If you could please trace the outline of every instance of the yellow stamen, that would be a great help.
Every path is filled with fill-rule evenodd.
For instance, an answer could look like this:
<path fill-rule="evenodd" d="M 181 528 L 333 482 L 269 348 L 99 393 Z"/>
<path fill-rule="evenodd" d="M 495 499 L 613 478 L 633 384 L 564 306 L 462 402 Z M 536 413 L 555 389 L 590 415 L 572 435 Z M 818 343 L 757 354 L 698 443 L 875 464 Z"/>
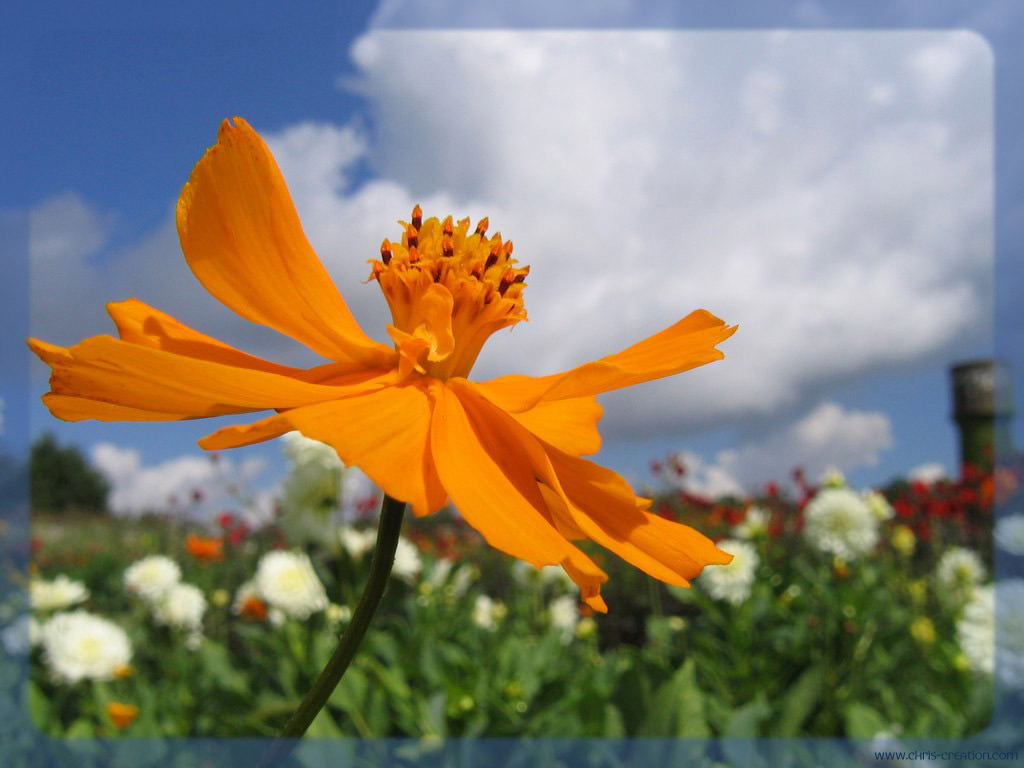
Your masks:
<path fill-rule="evenodd" d="M 487 218 L 481 219 L 474 232 L 469 233 L 470 219 L 463 219 L 456 224 L 450 215 L 442 221 L 434 217 L 424 220 L 418 205 L 409 224 L 403 222 L 404 232 L 401 244 L 383 241 L 380 261 L 371 261 L 371 278 L 378 282 L 391 308 L 393 321 L 389 333 L 403 359 L 400 369 L 407 376 L 419 374 L 444 379 L 468 374 L 485 340 L 495 331 L 527 319 L 521 295 L 529 268 L 517 268 L 512 256 L 512 242 L 502 242 L 500 233 L 486 238 Z"/>

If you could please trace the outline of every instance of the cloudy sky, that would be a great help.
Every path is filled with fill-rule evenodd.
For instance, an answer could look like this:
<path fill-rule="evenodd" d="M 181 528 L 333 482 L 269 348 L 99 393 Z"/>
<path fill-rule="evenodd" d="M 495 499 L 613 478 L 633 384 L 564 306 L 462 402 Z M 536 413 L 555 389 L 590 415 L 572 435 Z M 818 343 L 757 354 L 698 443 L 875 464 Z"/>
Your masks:
<path fill-rule="evenodd" d="M 879 483 L 922 466 L 956 467 L 956 433 L 949 419 L 949 364 L 992 354 L 994 269 L 994 60 L 986 40 L 971 31 L 797 29 L 782 31 L 654 29 L 415 29 L 422 7 L 386 1 L 353 11 L 316 35 L 294 28 L 243 34 L 214 26 L 203 34 L 90 27 L 42 34 L 34 48 L 30 127 L 47 150 L 35 157 L 28 203 L 32 335 L 63 346 L 112 329 L 102 305 L 133 295 L 218 338 L 275 361 L 314 365 L 315 357 L 292 341 L 241 320 L 204 293 L 183 262 L 171 216 L 177 192 L 226 115 L 242 114 L 268 139 L 289 184 L 307 233 L 365 330 L 383 341 L 387 307 L 366 279 L 366 261 L 417 201 L 428 215 L 487 216 L 532 268 L 526 299 L 531 321 L 490 339 L 473 377 L 558 371 L 621 349 L 702 306 L 741 328 L 723 347 L 727 360 L 679 376 L 604 397 L 602 461 L 642 483 L 648 462 L 670 451 L 687 453 L 697 488 L 711 492 L 755 488 L 801 465 L 813 476 L 834 464 L 860 485 Z M 163 425 L 59 424 L 34 403 L 30 426 L 82 445 L 115 481 L 117 507 L 156 503 L 175 486 L 207 486 L 213 478 L 194 441 L 230 420 Z M 279 447 L 271 443 L 231 457 L 237 471 L 270 484 L 280 469 Z M 791 25 L 824 23 L 827 6 L 804 2 Z M 629 19 L 628 3 L 597 4 L 594 18 Z M 31 367 L 33 401 L 46 389 L 46 368 Z M 431 3 L 438 19 L 449 4 Z"/>

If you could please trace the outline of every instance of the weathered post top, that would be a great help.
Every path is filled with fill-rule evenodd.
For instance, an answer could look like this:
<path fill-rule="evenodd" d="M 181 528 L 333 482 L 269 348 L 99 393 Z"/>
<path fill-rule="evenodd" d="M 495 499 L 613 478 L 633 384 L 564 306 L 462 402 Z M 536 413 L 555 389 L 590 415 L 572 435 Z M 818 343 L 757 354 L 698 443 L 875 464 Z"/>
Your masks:
<path fill-rule="evenodd" d="M 988 359 L 960 363 L 951 367 L 953 391 L 953 418 L 960 429 L 960 462 L 978 465 L 991 462 L 993 449 L 998 453 L 1009 449 L 1009 422 L 1013 415 L 1012 383 L 1009 368 L 1002 362 Z"/>

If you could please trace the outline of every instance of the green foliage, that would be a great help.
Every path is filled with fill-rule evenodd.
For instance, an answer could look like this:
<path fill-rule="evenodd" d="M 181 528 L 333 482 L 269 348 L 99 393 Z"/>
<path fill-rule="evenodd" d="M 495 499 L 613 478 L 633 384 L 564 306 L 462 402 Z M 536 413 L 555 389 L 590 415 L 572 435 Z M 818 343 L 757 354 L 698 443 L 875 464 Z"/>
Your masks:
<path fill-rule="evenodd" d="M 712 599 L 707 588 L 667 589 L 634 569 L 607 558 L 609 614 L 587 617 L 574 626 L 556 626 L 549 609 L 555 599 L 572 593 L 562 581 L 519 567 L 469 534 L 459 520 L 439 515 L 422 528 L 411 520 L 405 533 L 419 545 L 424 569 L 415 580 L 393 578 L 360 652 L 311 729 L 311 737 L 413 737 L 417 755 L 439 739 L 477 737 L 641 737 L 685 739 L 842 736 L 867 740 L 884 731 L 906 737 L 961 737 L 983 728 L 992 711 L 991 679 L 969 671 L 956 641 L 957 606 L 946 604 L 933 579 L 936 561 L 956 539 L 918 543 L 913 555 L 890 544 L 899 519 L 883 521 L 879 544 L 871 556 L 846 564 L 813 548 L 785 517 L 781 530 L 752 537 L 759 560 L 748 596 L 736 602 Z M 62 574 L 84 581 L 91 594 L 84 608 L 116 621 L 129 633 L 134 649 L 133 674 L 104 683 L 54 683 L 38 648 L 33 653 L 27 703 L 38 728 L 55 737 L 271 737 L 283 725 L 328 659 L 344 626 L 321 611 L 302 621 L 242 615 L 230 605 L 240 585 L 253 577 L 260 555 L 282 544 L 279 532 L 269 527 L 235 542 L 224 533 L 224 558 L 197 560 L 184 546 L 189 526 L 166 518 L 75 520 L 74 530 L 59 516 L 37 520 L 36 571 L 43 579 Z M 135 559 L 159 551 L 181 564 L 183 580 L 200 588 L 209 602 L 199 646 L 189 649 L 184 632 L 157 625 L 144 605 L 123 588 L 123 572 Z M 332 602 L 353 606 L 364 580 L 369 557 L 351 557 L 333 533 L 306 548 Z M 118 730 L 105 710 L 111 700 L 138 706 L 136 721 Z M 730 761 L 747 765 L 753 753 L 739 740 L 727 747 Z M 474 611 L 483 595 L 502 605 L 488 623 Z M 730 534 L 728 524 L 703 526 L 712 534 Z M 796 513 L 778 502 L 774 517 Z"/>
<path fill-rule="evenodd" d="M 105 512 L 109 485 L 104 477 L 91 467 L 75 446 L 59 446 L 52 434 L 46 433 L 36 440 L 32 447 L 30 463 L 31 502 L 33 509 L 53 513 L 63 513 L 71 511 Z"/>

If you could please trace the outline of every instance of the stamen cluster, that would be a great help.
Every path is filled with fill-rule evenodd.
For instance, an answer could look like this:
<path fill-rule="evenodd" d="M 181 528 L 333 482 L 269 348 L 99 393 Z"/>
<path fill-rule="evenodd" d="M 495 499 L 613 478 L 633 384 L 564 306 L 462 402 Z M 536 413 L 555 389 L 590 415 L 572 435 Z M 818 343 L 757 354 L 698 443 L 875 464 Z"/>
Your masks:
<path fill-rule="evenodd" d="M 409 358 L 407 368 L 442 379 L 467 375 L 485 340 L 495 331 L 526 319 L 522 296 L 529 267 L 517 268 L 511 241 L 503 242 L 500 233 L 487 238 L 488 218 L 481 219 L 473 232 L 469 231 L 470 221 L 467 217 L 455 224 L 450 215 L 440 222 L 435 216 L 424 221 L 421 209 L 417 204 L 409 222 L 399 221 L 404 230 L 401 243 L 382 241 L 379 260 L 372 260 L 371 278 L 377 280 L 391 309 L 395 332 L 389 329 L 399 351 Z M 420 340 L 418 344 L 405 344 L 409 340 Z"/>

